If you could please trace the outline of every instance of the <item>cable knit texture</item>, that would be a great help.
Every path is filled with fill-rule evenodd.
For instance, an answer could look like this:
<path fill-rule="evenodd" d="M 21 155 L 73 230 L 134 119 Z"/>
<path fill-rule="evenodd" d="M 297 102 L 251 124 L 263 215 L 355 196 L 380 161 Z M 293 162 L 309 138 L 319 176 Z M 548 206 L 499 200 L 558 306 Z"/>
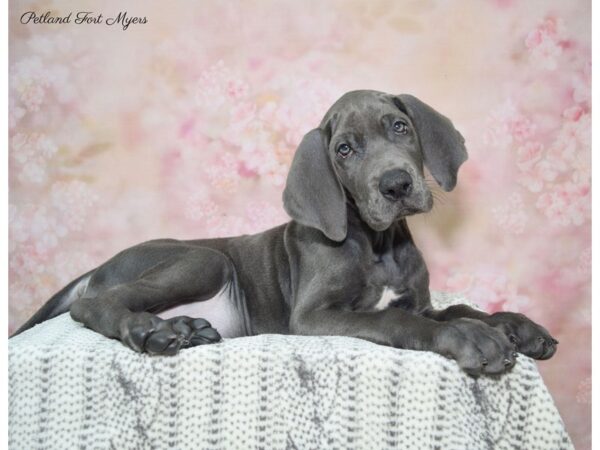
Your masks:
<path fill-rule="evenodd" d="M 226 340 L 222 343 L 183 350 L 176 357 L 154 357 L 135 353 L 122 345 L 83 327 L 64 314 L 9 340 L 9 448 L 14 449 L 253 449 L 377 449 L 384 448 L 457 450 L 474 449 L 573 449 L 558 413 L 532 359 L 522 356 L 510 374 L 495 378 L 472 378 L 460 371 L 456 363 L 437 354 L 389 348 L 355 338 L 266 335 Z M 436 293 L 433 300 L 437 308 L 467 301 L 462 297 Z"/>

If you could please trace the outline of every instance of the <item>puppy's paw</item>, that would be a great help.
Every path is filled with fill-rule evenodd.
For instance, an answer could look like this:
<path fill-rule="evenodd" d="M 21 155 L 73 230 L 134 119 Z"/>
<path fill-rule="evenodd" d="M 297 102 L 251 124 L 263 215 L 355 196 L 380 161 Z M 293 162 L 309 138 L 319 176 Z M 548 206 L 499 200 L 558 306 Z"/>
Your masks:
<path fill-rule="evenodd" d="M 174 330 L 184 336 L 184 339 L 182 343 L 182 348 L 193 347 L 199 345 L 217 343 L 221 341 L 222 339 L 219 333 L 211 325 L 207 320 L 200 318 L 195 319 L 185 316 L 177 316 L 166 321 L 171 322 Z"/>
<path fill-rule="evenodd" d="M 195 319 L 185 316 L 180 316 L 164 320 L 153 314 L 145 312 L 134 314 L 124 319 L 120 326 L 122 342 L 134 350 L 140 352 L 144 352 L 155 355 L 175 355 L 180 349 L 205 344 L 220 342 L 222 336 L 204 319 Z"/>
<path fill-rule="evenodd" d="M 554 355 L 557 349 L 558 341 L 552 337 L 545 328 L 537 324 L 522 314 L 509 312 L 498 312 L 490 316 L 485 322 L 502 331 L 509 339 L 513 344 L 517 351 L 535 359 L 543 360 L 548 359 Z"/>
<path fill-rule="evenodd" d="M 509 370 L 515 365 L 517 354 L 507 337 L 499 330 L 487 325 L 479 320 L 464 318 L 440 323 L 434 337 L 434 351 L 455 360 L 462 369 L 470 375 L 477 376 L 484 374 L 500 374 Z"/>

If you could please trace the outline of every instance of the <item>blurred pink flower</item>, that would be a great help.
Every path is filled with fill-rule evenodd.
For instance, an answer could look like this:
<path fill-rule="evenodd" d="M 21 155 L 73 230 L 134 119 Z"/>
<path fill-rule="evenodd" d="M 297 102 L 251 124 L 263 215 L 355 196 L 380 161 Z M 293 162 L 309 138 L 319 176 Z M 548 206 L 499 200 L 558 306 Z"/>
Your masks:
<path fill-rule="evenodd" d="M 255 136 L 257 141 L 248 140 L 241 146 L 240 160 L 243 165 L 243 169 L 247 174 L 255 173 L 268 183 L 274 186 L 283 186 L 288 169 L 285 149 L 282 153 L 278 144 L 273 144 L 269 135 L 263 131 L 259 131 Z"/>
<path fill-rule="evenodd" d="M 249 101 L 237 103 L 232 106 L 230 113 L 231 123 L 231 132 L 239 132 L 239 130 L 244 128 L 250 124 L 250 122 L 254 120 L 256 116 L 257 107 L 255 103 L 250 102 Z"/>
<path fill-rule="evenodd" d="M 501 206 L 492 208 L 492 214 L 494 218 L 496 226 L 499 227 L 502 232 L 508 232 L 516 234 L 521 234 L 524 232 L 528 217 L 525 211 L 525 208 L 522 196 L 517 193 L 513 193 L 509 198 L 507 203 Z"/>
<path fill-rule="evenodd" d="M 582 70 L 577 72 L 572 78 L 571 85 L 573 90 L 572 95 L 573 100 L 577 103 L 585 105 L 589 107 L 591 104 L 591 61 L 587 61 Z"/>
<path fill-rule="evenodd" d="M 189 195 L 184 205 L 184 213 L 185 217 L 193 221 L 205 220 L 214 218 L 219 214 L 220 210 L 219 206 L 204 193 L 197 193 Z"/>
<path fill-rule="evenodd" d="M 78 231 L 82 230 L 94 205 L 98 200 L 97 194 L 84 182 L 76 180 L 65 182 L 57 182 L 53 183 L 50 189 L 50 203 L 60 223 L 68 229 L 72 231 Z"/>
<path fill-rule="evenodd" d="M 587 153 L 589 152 L 591 141 L 590 142 L 591 135 L 590 131 L 591 125 L 589 114 L 579 114 L 576 112 L 571 113 L 575 120 L 569 120 L 564 122 L 557 137 L 548 151 L 548 158 L 556 168 L 563 172 L 573 168 L 576 161 L 582 159 L 587 160 Z"/>
<path fill-rule="evenodd" d="M 98 265 L 99 261 L 87 252 L 79 249 L 72 250 L 60 250 L 52 255 L 52 267 L 56 269 L 52 273 L 56 291 L 67 284 L 85 271 Z"/>
<path fill-rule="evenodd" d="M 219 60 L 218 62 L 203 71 L 199 78 L 195 89 L 197 106 L 214 109 L 218 109 L 226 104 L 232 104 L 247 97 L 249 92 L 249 87 L 245 81 L 234 73 L 234 71 L 227 66 L 223 60 Z"/>
<path fill-rule="evenodd" d="M 583 251 L 579 258 L 578 265 L 578 270 L 584 275 L 591 275 L 592 255 L 591 247 Z"/>
<path fill-rule="evenodd" d="M 260 108 L 259 115 L 260 120 L 265 123 L 269 124 L 273 131 L 280 131 L 282 123 L 277 120 L 278 108 L 276 101 L 268 101 Z"/>
<path fill-rule="evenodd" d="M 514 290 L 506 294 L 504 303 L 502 305 L 502 310 L 512 312 L 523 312 L 528 310 L 531 306 L 531 300 L 528 296 L 522 295 L 518 295 Z"/>
<path fill-rule="evenodd" d="M 584 109 L 579 106 L 573 106 L 568 108 L 563 111 L 563 117 L 568 120 L 571 121 L 578 121 L 585 112 Z"/>
<path fill-rule="evenodd" d="M 13 226 L 17 229 L 27 229 L 28 233 L 26 237 L 26 242 L 31 242 L 35 251 L 41 254 L 46 254 L 58 246 L 59 241 L 67 235 L 68 231 L 68 227 L 57 218 L 46 206 L 41 206 L 35 209 L 27 211 L 24 215 L 17 216 L 17 219 L 13 222 Z"/>
<path fill-rule="evenodd" d="M 45 58 L 56 58 L 57 56 L 70 55 L 74 48 L 74 42 L 70 37 L 63 34 L 41 34 L 32 36 L 27 40 L 27 44 L 33 52 L 33 53 L 44 57 Z"/>
<path fill-rule="evenodd" d="M 487 125 L 485 137 L 486 143 L 493 145 L 501 149 L 505 149 L 510 146 L 513 142 L 519 143 L 523 143 L 532 138 L 536 130 L 536 126 L 531 119 L 519 111 L 513 100 L 509 98 L 495 109 L 491 112 L 486 122 Z"/>
<path fill-rule="evenodd" d="M 520 183 L 532 192 L 541 192 L 546 182 L 552 182 L 557 178 L 558 170 L 554 164 L 547 160 L 543 160 L 537 162 L 534 166 L 522 171 L 519 178 Z"/>
<path fill-rule="evenodd" d="M 473 277 L 471 274 L 463 272 L 454 272 L 446 279 L 446 289 L 451 292 L 466 292 L 472 285 L 473 281 Z"/>
<path fill-rule="evenodd" d="M 590 192 L 590 185 L 585 183 L 578 184 L 570 181 L 565 183 L 554 185 L 551 190 L 540 195 L 536 204 L 537 208 L 541 210 L 546 216 L 562 226 L 572 225 L 581 225 L 590 217 L 590 202 L 589 198 Z"/>
<path fill-rule="evenodd" d="M 576 398 L 578 403 L 591 404 L 592 400 L 592 382 L 591 377 L 587 377 L 579 383 L 577 394 Z"/>
<path fill-rule="evenodd" d="M 50 137 L 40 133 L 31 133 L 27 134 L 21 133 L 17 133 L 11 139 L 11 150 L 10 155 L 15 164 L 15 168 L 17 172 L 17 176 L 21 181 L 36 184 L 41 184 L 45 182 L 47 178 L 47 169 L 48 161 L 56 154 L 58 147 Z"/>
<path fill-rule="evenodd" d="M 548 70 L 553 70 L 557 68 L 557 59 L 562 53 L 562 48 L 561 44 L 564 39 L 565 32 L 562 20 L 556 17 L 550 16 L 543 20 L 537 27 L 530 31 L 525 40 L 525 45 L 529 51 L 533 61 L 541 67 Z"/>
<path fill-rule="evenodd" d="M 226 83 L 226 91 L 228 96 L 233 99 L 240 99 L 246 97 L 248 93 L 249 89 L 248 85 L 240 79 L 228 79 Z"/>
<path fill-rule="evenodd" d="M 69 232 L 82 230 L 92 206 L 96 202 L 96 197 L 84 183 L 77 181 L 70 182 L 54 182 L 51 188 L 48 204 L 39 206 L 27 205 L 20 207 L 13 205 L 10 209 L 10 215 L 9 228 L 11 239 L 18 243 L 28 244 L 40 254 L 46 254 L 59 246 L 60 241 L 67 236 Z"/>
<path fill-rule="evenodd" d="M 460 292 L 484 310 L 489 312 L 493 312 L 503 309 L 516 311 L 526 309 L 530 304 L 530 300 L 527 296 L 520 293 L 516 283 L 510 281 L 507 275 L 507 271 L 499 267 L 494 267 L 481 263 L 477 268 L 471 271 L 457 270 L 452 271 L 451 275 L 447 278 L 446 289 L 453 292 Z"/>
<path fill-rule="evenodd" d="M 532 168 L 535 163 L 539 161 L 543 153 L 543 144 L 534 141 L 530 141 L 525 143 L 517 149 L 517 165 L 521 170 L 526 171 Z"/>
<path fill-rule="evenodd" d="M 245 218 L 252 228 L 252 232 L 259 232 L 263 230 L 271 228 L 284 222 L 289 220 L 287 215 L 281 207 L 275 207 L 273 204 L 263 201 L 255 202 L 248 205 L 245 209 Z"/>
<path fill-rule="evenodd" d="M 11 130 L 17 126 L 20 120 L 24 117 L 26 113 L 26 109 L 22 107 L 16 105 L 16 101 L 15 101 L 14 97 L 10 96 L 9 99 L 9 109 L 8 113 L 9 117 L 9 129 Z"/>
<path fill-rule="evenodd" d="M 46 253 L 40 253 L 33 244 L 20 245 L 17 251 L 11 251 L 9 259 L 9 268 L 12 272 L 21 276 L 28 276 L 30 277 L 43 275 L 47 269 L 48 257 Z"/>
<path fill-rule="evenodd" d="M 39 298 L 48 299 L 54 292 L 54 288 L 42 277 L 31 277 L 23 276 L 21 280 L 10 283 L 11 298 L 15 298 L 10 306 L 11 314 L 17 314 L 24 317 L 30 317 L 39 307 Z"/>
<path fill-rule="evenodd" d="M 223 214 L 221 215 L 208 218 L 206 223 L 207 227 L 207 237 L 220 237 L 235 236 L 244 234 L 248 234 L 252 232 L 248 223 L 242 217 L 228 214 Z"/>
<path fill-rule="evenodd" d="M 229 152 L 225 152 L 216 158 L 209 164 L 206 165 L 204 172 L 207 176 L 211 186 L 221 193 L 226 193 L 230 194 L 236 191 L 240 180 L 238 169 L 240 164 L 237 157 Z"/>
<path fill-rule="evenodd" d="M 49 85 L 49 81 L 46 68 L 42 59 L 36 56 L 21 59 L 11 67 L 9 78 L 9 86 L 19 94 L 20 100 L 27 110 L 34 112 L 39 110 L 44 101 L 46 94 L 46 90 Z"/>

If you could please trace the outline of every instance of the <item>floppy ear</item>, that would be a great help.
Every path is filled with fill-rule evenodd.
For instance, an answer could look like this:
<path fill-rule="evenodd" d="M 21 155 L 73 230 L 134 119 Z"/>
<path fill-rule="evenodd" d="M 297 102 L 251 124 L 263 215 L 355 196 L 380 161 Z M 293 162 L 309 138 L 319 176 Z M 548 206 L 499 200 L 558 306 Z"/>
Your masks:
<path fill-rule="evenodd" d="M 294 156 L 287 179 L 283 197 L 284 208 L 293 220 L 307 226 L 319 229 L 330 239 L 339 242 L 345 239 L 347 231 L 347 221 L 346 200 L 342 185 L 335 172 L 327 150 L 327 143 L 323 131 L 319 129 L 314 129 L 305 135 Z"/>
<path fill-rule="evenodd" d="M 451 191 L 456 186 L 458 170 L 462 163 L 466 161 L 468 156 L 464 144 L 464 138 L 454 127 L 449 119 L 415 97 L 406 94 L 394 97 L 399 102 L 398 106 L 410 117 L 416 129 L 423 154 L 425 165 L 440 186 L 446 191 Z"/>

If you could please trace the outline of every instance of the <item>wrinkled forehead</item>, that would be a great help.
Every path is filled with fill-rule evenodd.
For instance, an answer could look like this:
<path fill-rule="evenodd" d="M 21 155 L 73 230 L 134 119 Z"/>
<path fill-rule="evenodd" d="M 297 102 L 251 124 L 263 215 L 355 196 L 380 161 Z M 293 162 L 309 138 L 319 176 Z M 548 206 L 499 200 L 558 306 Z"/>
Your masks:
<path fill-rule="evenodd" d="M 407 117 L 395 104 L 391 95 L 375 91 L 355 91 L 344 95 L 335 103 L 331 107 L 324 117 L 322 125 L 328 125 L 333 134 L 350 131 L 360 134 L 365 134 L 372 130 L 377 130 L 381 125 L 381 121 L 386 117 Z"/>

